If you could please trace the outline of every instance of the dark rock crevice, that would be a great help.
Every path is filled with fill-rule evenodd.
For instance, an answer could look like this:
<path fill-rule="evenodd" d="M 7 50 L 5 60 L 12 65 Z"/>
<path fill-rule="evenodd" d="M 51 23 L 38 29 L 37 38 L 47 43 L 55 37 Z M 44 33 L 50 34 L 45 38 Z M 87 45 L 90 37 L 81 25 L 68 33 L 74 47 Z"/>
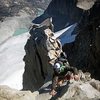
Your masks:
<path fill-rule="evenodd" d="M 99 79 L 100 81 L 100 73 L 99 75 L 100 70 L 99 65 L 100 67 L 100 59 L 99 52 L 100 54 L 99 47 L 100 49 L 99 45 L 100 41 L 99 43 L 100 38 L 99 34 L 100 34 L 99 28 L 100 24 L 100 15 L 99 11 L 100 7 L 100 3 L 99 5 L 95 4 L 89 11 L 89 15 L 87 17 L 87 22 L 85 22 L 84 26 L 81 28 L 77 37 L 75 43 L 71 44 L 66 44 L 64 47 L 64 51 L 66 51 L 66 53 L 69 52 L 68 54 L 68 58 L 70 63 L 72 66 L 76 66 L 80 69 L 83 69 L 83 71 L 87 71 L 91 73 L 93 78 Z M 68 51 L 68 50 L 70 47 L 71 49 Z"/>
<path fill-rule="evenodd" d="M 23 77 L 23 88 L 24 90 L 28 90 L 28 89 L 32 91 L 39 89 L 44 83 L 45 79 L 46 81 L 47 76 L 53 75 L 52 74 L 52 69 L 48 62 L 48 58 L 49 59 L 47 55 L 47 51 L 44 47 L 45 44 L 46 46 L 45 42 L 46 44 L 46 38 L 47 40 L 46 36 L 43 36 L 44 32 L 45 31 L 41 28 L 37 28 L 35 31 L 33 30 L 30 31 L 31 36 L 30 37 L 26 44 L 25 48 L 26 54 L 24 58 L 25 64 L 25 71 Z"/>

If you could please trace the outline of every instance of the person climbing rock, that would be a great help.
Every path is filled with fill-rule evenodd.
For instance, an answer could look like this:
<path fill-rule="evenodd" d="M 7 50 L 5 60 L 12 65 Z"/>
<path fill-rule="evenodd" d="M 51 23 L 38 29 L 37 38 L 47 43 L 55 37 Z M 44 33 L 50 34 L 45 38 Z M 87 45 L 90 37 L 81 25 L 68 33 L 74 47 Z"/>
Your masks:
<path fill-rule="evenodd" d="M 59 85 L 64 84 L 62 83 L 66 81 L 70 80 L 68 81 L 73 80 L 77 80 L 75 81 L 79 80 L 78 72 L 77 68 L 73 67 L 70 66 L 67 60 L 65 55 L 63 54 L 65 53 L 61 53 L 61 56 L 59 57 L 58 58 L 55 62 L 54 67 L 54 73 L 53 76 L 52 81 L 51 92 L 50 93 L 53 97 L 57 92 L 56 91 L 56 87 L 61 86 Z"/>

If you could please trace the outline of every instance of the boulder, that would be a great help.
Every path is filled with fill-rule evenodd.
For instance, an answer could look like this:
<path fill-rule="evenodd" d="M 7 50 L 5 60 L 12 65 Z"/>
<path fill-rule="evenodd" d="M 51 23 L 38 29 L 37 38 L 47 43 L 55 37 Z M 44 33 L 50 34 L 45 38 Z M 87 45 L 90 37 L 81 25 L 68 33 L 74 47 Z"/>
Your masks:
<path fill-rule="evenodd" d="M 90 82 L 91 85 L 100 92 L 100 81 L 94 79 L 93 78 Z"/>
<path fill-rule="evenodd" d="M 70 84 L 68 88 L 66 86 L 64 90 L 63 88 L 63 91 L 60 93 L 66 93 L 63 95 L 61 95 L 63 96 L 58 99 L 61 100 L 92 100 L 92 99 L 96 100 L 100 99 L 100 92 L 94 88 L 88 83 L 73 83 L 75 84 Z"/>
<path fill-rule="evenodd" d="M 12 89 L 7 86 L 0 86 L 0 100 L 36 100 L 36 96 L 40 94 L 38 93 L 40 92 L 36 91 L 33 93 L 32 93 L 29 91 L 20 91 L 13 89 Z"/>
<path fill-rule="evenodd" d="M 88 10 L 93 7 L 94 3 L 95 5 L 96 0 L 78 0 L 77 4 L 77 8 L 78 7 L 84 10 Z"/>

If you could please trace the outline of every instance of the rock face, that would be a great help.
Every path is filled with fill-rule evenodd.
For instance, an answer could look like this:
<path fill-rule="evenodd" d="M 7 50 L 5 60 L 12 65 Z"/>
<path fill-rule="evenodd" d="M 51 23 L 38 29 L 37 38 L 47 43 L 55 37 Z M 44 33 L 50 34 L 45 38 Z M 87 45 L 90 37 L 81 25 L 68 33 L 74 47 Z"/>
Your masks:
<path fill-rule="evenodd" d="M 33 93 L 32 93 L 29 91 L 20 91 L 12 89 L 6 86 L 0 86 L 0 100 L 36 100 L 36 96 L 40 93 L 37 91 Z"/>
<path fill-rule="evenodd" d="M 46 100 L 51 99 L 66 100 L 99 100 L 100 98 L 100 82 L 95 80 L 89 80 L 85 82 L 84 81 L 74 82 L 70 84 L 65 85 L 58 88 L 58 92 L 56 96 L 52 97 L 49 93 L 50 91 L 50 87 L 51 83 L 45 83 L 50 80 L 51 80 L 52 72 L 52 70 L 48 63 L 47 51 L 43 48 L 43 43 L 45 43 L 46 38 L 41 36 L 41 32 L 44 33 L 44 32 L 41 27 L 37 29 L 38 35 L 41 38 L 34 37 L 34 34 L 31 34 L 30 38 L 29 38 L 25 47 L 26 54 L 24 58 L 25 64 L 25 71 L 23 77 L 23 90 L 29 90 L 34 91 L 39 89 L 39 95 L 38 92 L 33 93 L 26 91 L 19 91 L 11 89 L 5 86 L 0 86 L 0 100 Z M 39 23 L 43 20 L 48 17 L 52 17 L 55 30 L 56 31 L 76 22 L 80 21 L 79 25 L 78 26 L 78 33 L 79 33 L 75 42 L 70 44 L 66 44 L 63 48 L 66 53 L 67 53 L 70 64 L 71 65 L 83 70 L 83 71 L 87 71 L 91 72 L 92 76 L 98 79 L 100 79 L 100 67 L 99 69 L 100 63 L 100 44 L 99 46 L 100 38 L 100 15 L 99 11 L 100 7 L 100 4 L 98 0 L 97 1 L 96 3 L 92 2 L 92 5 L 90 4 L 89 8 L 85 9 L 86 10 L 90 8 L 92 8 L 91 9 L 87 11 L 82 11 L 84 4 L 83 4 L 79 7 L 82 8 L 82 9 L 77 8 L 76 6 L 76 2 L 73 0 L 52 0 L 51 4 L 50 4 L 45 12 L 42 16 L 37 18 L 34 22 L 38 19 L 41 19 L 37 22 Z M 4 0 L 6 1 L 0 1 L 6 6 L 5 11 L 10 8 L 10 4 L 12 4 L 12 1 Z M 18 1 L 13 3 L 16 5 L 14 9 L 18 8 L 19 10 L 20 6 L 17 6 L 24 2 L 22 1 Z M 11 15 L 7 14 L 8 15 L 3 15 L 7 16 L 16 15 L 13 10 L 13 6 L 11 6 Z M 36 4 L 40 5 L 40 1 L 36 0 L 38 1 L 34 2 Z M 38 41 L 38 45 L 36 45 L 35 40 L 36 40 L 39 39 Z M 20 15 L 21 11 L 17 10 L 14 10 L 19 12 Z M 82 21 L 77 19 L 81 19 L 82 16 Z M 40 87 L 43 85 L 42 89 Z M 27 13 L 31 13 L 30 11 Z M 32 2 L 30 1 L 29 1 L 27 2 Z M 73 14 L 72 12 L 73 9 Z"/>
<path fill-rule="evenodd" d="M 100 14 L 98 13 L 98 15 L 94 12 L 100 12 L 99 11 L 100 7 L 100 3 L 96 3 L 93 7 L 92 9 L 91 7 L 90 13 L 91 14 L 87 15 L 89 13 L 86 13 L 86 17 L 85 17 L 84 21 L 80 22 L 82 23 L 80 24 L 85 23 L 82 29 L 82 26 L 78 32 L 79 32 L 79 33 L 76 39 L 75 43 L 70 44 L 66 44 L 66 47 L 65 45 L 64 49 L 66 52 L 67 53 L 68 51 L 68 56 L 70 64 L 74 65 L 72 66 L 76 66 L 80 69 L 84 69 L 82 70 L 91 72 L 93 78 L 94 76 L 95 78 L 100 80 L 100 73 L 99 75 L 100 70 L 99 65 L 100 67 L 100 59 L 99 52 L 100 54 L 99 47 L 100 49 L 99 45 L 100 35 L 99 37 L 100 29 L 99 27 L 100 23 Z"/>
<path fill-rule="evenodd" d="M 97 83 L 100 89 L 100 83 L 100 82 L 93 79 L 94 80 L 86 81 L 87 82 L 79 81 L 73 81 L 73 83 L 66 83 L 62 85 L 62 86 L 57 89 L 57 94 L 53 97 L 49 94 L 50 90 L 51 81 L 50 83 L 50 81 L 45 83 L 39 90 L 40 91 L 36 91 L 32 93 L 33 92 L 27 91 L 20 91 L 13 89 L 10 88 L 6 86 L 0 86 L 0 100 L 99 100 L 100 98 L 100 90 L 99 91 L 97 87 L 94 86 L 97 86 Z"/>
<path fill-rule="evenodd" d="M 48 92 L 50 92 L 50 85 L 49 87 L 50 83 L 49 82 L 43 85 L 45 86 L 40 89 L 40 93 L 37 97 L 37 100 L 50 100 L 48 99 L 53 100 L 99 100 L 100 98 L 100 92 L 95 88 L 91 85 L 89 84 L 91 83 L 87 82 L 83 83 L 82 81 L 77 82 L 73 81 L 75 82 L 65 85 L 64 85 L 58 88 L 57 91 L 58 92 L 53 98 L 51 95 L 50 96 Z M 100 86 L 100 81 L 99 84 Z M 42 99 L 39 99 L 40 98 Z"/>
<path fill-rule="evenodd" d="M 86 83 L 79 84 L 77 83 L 75 84 L 71 84 L 73 85 L 69 86 L 68 90 L 65 89 L 65 91 L 68 91 L 60 98 L 58 99 L 61 100 L 67 100 L 65 99 L 70 100 L 85 100 L 83 99 L 87 100 L 91 99 L 90 100 L 92 99 L 97 100 L 95 99 L 99 100 L 97 99 L 100 98 L 100 92 L 93 88 L 90 84 Z M 64 90 L 61 92 L 64 93 Z"/>
<path fill-rule="evenodd" d="M 57 91 L 57 93 L 53 98 L 49 93 L 51 90 L 51 83 L 50 81 L 46 83 L 39 89 L 39 93 L 41 93 L 37 96 L 37 100 L 39 100 L 40 97 L 41 99 L 42 100 L 99 100 L 100 98 L 100 89 L 99 91 L 100 87 L 100 81 L 98 81 L 94 79 L 87 79 L 87 75 L 89 75 L 89 72 L 88 74 L 86 73 L 82 73 L 80 70 L 80 74 L 82 74 L 81 79 L 78 81 L 71 80 L 70 82 L 66 82 L 59 87 L 58 87 L 56 91 Z"/>
<path fill-rule="evenodd" d="M 73 23 L 77 22 L 78 24 L 77 28 L 74 32 L 74 34 L 76 33 L 78 34 L 77 38 L 75 42 L 70 44 L 66 44 L 63 48 L 67 55 L 68 55 L 68 59 L 70 63 L 70 65 L 77 67 L 78 69 L 82 69 L 84 71 L 88 71 L 92 73 L 92 77 L 95 77 L 99 79 L 99 57 L 95 57 L 95 53 L 98 56 L 97 48 L 99 47 L 99 40 L 96 35 L 98 31 L 96 31 L 97 26 L 98 28 L 100 16 L 99 13 L 99 7 L 100 9 L 99 1 L 97 0 L 95 4 L 94 5 L 95 0 L 93 3 L 90 8 L 92 8 L 91 9 L 87 11 L 83 11 L 83 10 L 76 7 L 76 5 L 77 3 L 73 0 L 64 0 L 63 1 L 59 0 L 52 0 L 52 1 L 43 15 L 35 19 L 33 22 L 39 24 L 45 19 L 48 17 L 52 17 L 53 22 L 55 31 L 59 30 Z M 34 87 L 38 88 L 43 84 L 44 80 L 44 76 L 48 73 L 47 69 L 45 69 L 45 65 L 42 66 L 42 67 L 40 65 L 44 64 L 44 60 L 42 63 L 41 60 L 39 59 L 46 59 L 47 62 L 47 60 L 46 56 L 42 54 L 43 52 L 40 46 L 39 45 L 38 50 L 36 48 L 34 44 L 33 38 L 31 37 L 28 41 L 25 47 L 26 53 L 26 55 L 24 59 L 26 63 L 24 77 L 25 78 L 24 83 L 24 89 L 29 89 L 33 90 L 36 88 Z M 35 79 L 36 81 L 36 86 L 33 86 L 32 86 L 35 81 L 33 82 L 31 82 Z M 38 59 L 36 64 L 34 63 L 36 59 Z M 37 70 L 36 66 L 40 66 L 38 69 L 40 70 Z M 39 75 L 35 74 L 36 70 L 37 72 Z M 40 48 L 41 50 L 39 53 L 38 51 Z M 94 12 L 98 12 L 98 16 L 96 13 Z M 95 23 L 97 19 L 98 23 Z M 33 68 L 34 72 L 33 74 L 32 70 Z M 31 78 L 29 79 L 28 77 L 30 76 Z M 39 60 L 41 63 L 38 63 Z M 37 83 L 39 83 L 38 87 L 37 84 Z M 72 14 L 72 10 L 74 10 L 73 12 Z M 36 76 L 34 79 L 34 75 Z M 80 1 L 77 2 L 81 2 L 81 0 Z M 27 82 L 28 79 L 28 84 Z M 97 45 L 98 47 L 96 47 Z M 33 56 L 34 54 L 34 58 Z M 99 31 L 99 28 L 98 29 Z M 33 67 L 34 66 L 36 67 Z M 41 70 L 42 69 L 42 72 Z"/>
<path fill-rule="evenodd" d="M 32 22 L 36 23 L 40 23 L 45 19 L 49 17 L 52 17 L 52 19 L 54 26 L 54 31 L 60 30 L 61 29 L 67 26 L 68 26 L 73 23 L 78 23 L 78 25 L 74 31 L 73 34 L 78 34 L 78 35 L 75 42 L 70 44 L 66 44 L 63 48 L 63 49 L 66 53 L 68 55 L 68 59 L 71 65 L 76 67 L 79 69 L 84 69 L 82 70 L 91 72 L 92 76 L 98 79 L 100 79 L 99 76 L 100 69 L 99 67 L 100 63 L 99 50 L 99 29 L 100 21 L 99 23 L 100 17 L 99 11 L 100 7 L 100 1 L 98 0 L 89 0 L 91 1 L 85 0 L 78 0 L 78 2 L 77 2 L 74 0 L 62 0 L 64 1 L 58 0 L 52 0 L 52 1 L 46 10 L 43 15 L 37 18 Z M 83 8 L 86 8 L 85 5 L 85 4 L 87 1 L 90 7 L 88 8 L 87 9 L 87 11 L 83 11 L 86 9 L 83 9 Z M 80 3 L 84 4 L 82 5 L 83 7 L 82 9 L 75 6 L 79 3 L 81 5 Z M 98 13 L 98 14 L 95 13 L 99 12 Z M 73 13 L 72 11 L 73 9 Z"/>
<path fill-rule="evenodd" d="M 39 25 L 33 25 L 32 29 L 30 31 L 30 35 L 31 35 L 27 42 L 26 46 L 25 47 L 26 54 L 24 58 L 25 64 L 25 71 L 23 77 L 23 88 L 26 89 L 31 89 L 31 91 L 34 91 L 35 89 L 39 89 L 39 86 L 40 88 L 43 84 L 45 79 L 46 82 L 49 77 L 49 81 L 50 79 L 50 75 L 52 79 L 53 72 L 52 74 L 53 70 L 52 71 L 53 67 L 52 67 L 57 59 L 57 57 L 59 57 L 62 51 L 62 47 L 59 40 L 57 39 L 53 39 L 55 38 L 54 34 L 51 30 L 52 28 L 52 24 L 49 19 L 46 20 Z M 29 75 L 30 77 L 28 80 Z"/>
<path fill-rule="evenodd" d="M 77 5 L 77 7 L 82 8 L 80 9 L 88 10 L 93 7 L 94 3 L 95 5 L 96 0 L 78 0 Z"/>

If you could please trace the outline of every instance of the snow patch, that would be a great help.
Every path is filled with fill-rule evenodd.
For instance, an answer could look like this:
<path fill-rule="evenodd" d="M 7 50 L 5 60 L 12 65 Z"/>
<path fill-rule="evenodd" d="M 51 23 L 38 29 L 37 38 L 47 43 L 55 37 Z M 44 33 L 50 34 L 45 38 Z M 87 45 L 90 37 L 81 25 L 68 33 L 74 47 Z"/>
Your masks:
<path fill-rule="evenodd" d="M 59 31 L 55 33 L 53 38 L 59 38 L 61 42 L 62 45 L 66 44 L 64 43 L 69 43 L 74 42 L 77 35 L 78 34 L 73 34 L 72 36 L 72 33 L 77 25 L 77 23 L 76 23 L 72 25 L 71 25 L 68 27 Z"/>
<path fill-rule="evenodd" d="M 15 36 L 9 39 L 4 43 L 1 45 L 0 46 L 0 85 L 8 85 L 9 87 L 14 88 L 19 90 L 23 88 L 22 83 L 24 68 L 25 65 L 23 61 L 23 58 L 25 54 L 24 47 L 26 43 L 28 38 L 29 38 L 29 33 L 25 33 L 17 36 Z"/>

